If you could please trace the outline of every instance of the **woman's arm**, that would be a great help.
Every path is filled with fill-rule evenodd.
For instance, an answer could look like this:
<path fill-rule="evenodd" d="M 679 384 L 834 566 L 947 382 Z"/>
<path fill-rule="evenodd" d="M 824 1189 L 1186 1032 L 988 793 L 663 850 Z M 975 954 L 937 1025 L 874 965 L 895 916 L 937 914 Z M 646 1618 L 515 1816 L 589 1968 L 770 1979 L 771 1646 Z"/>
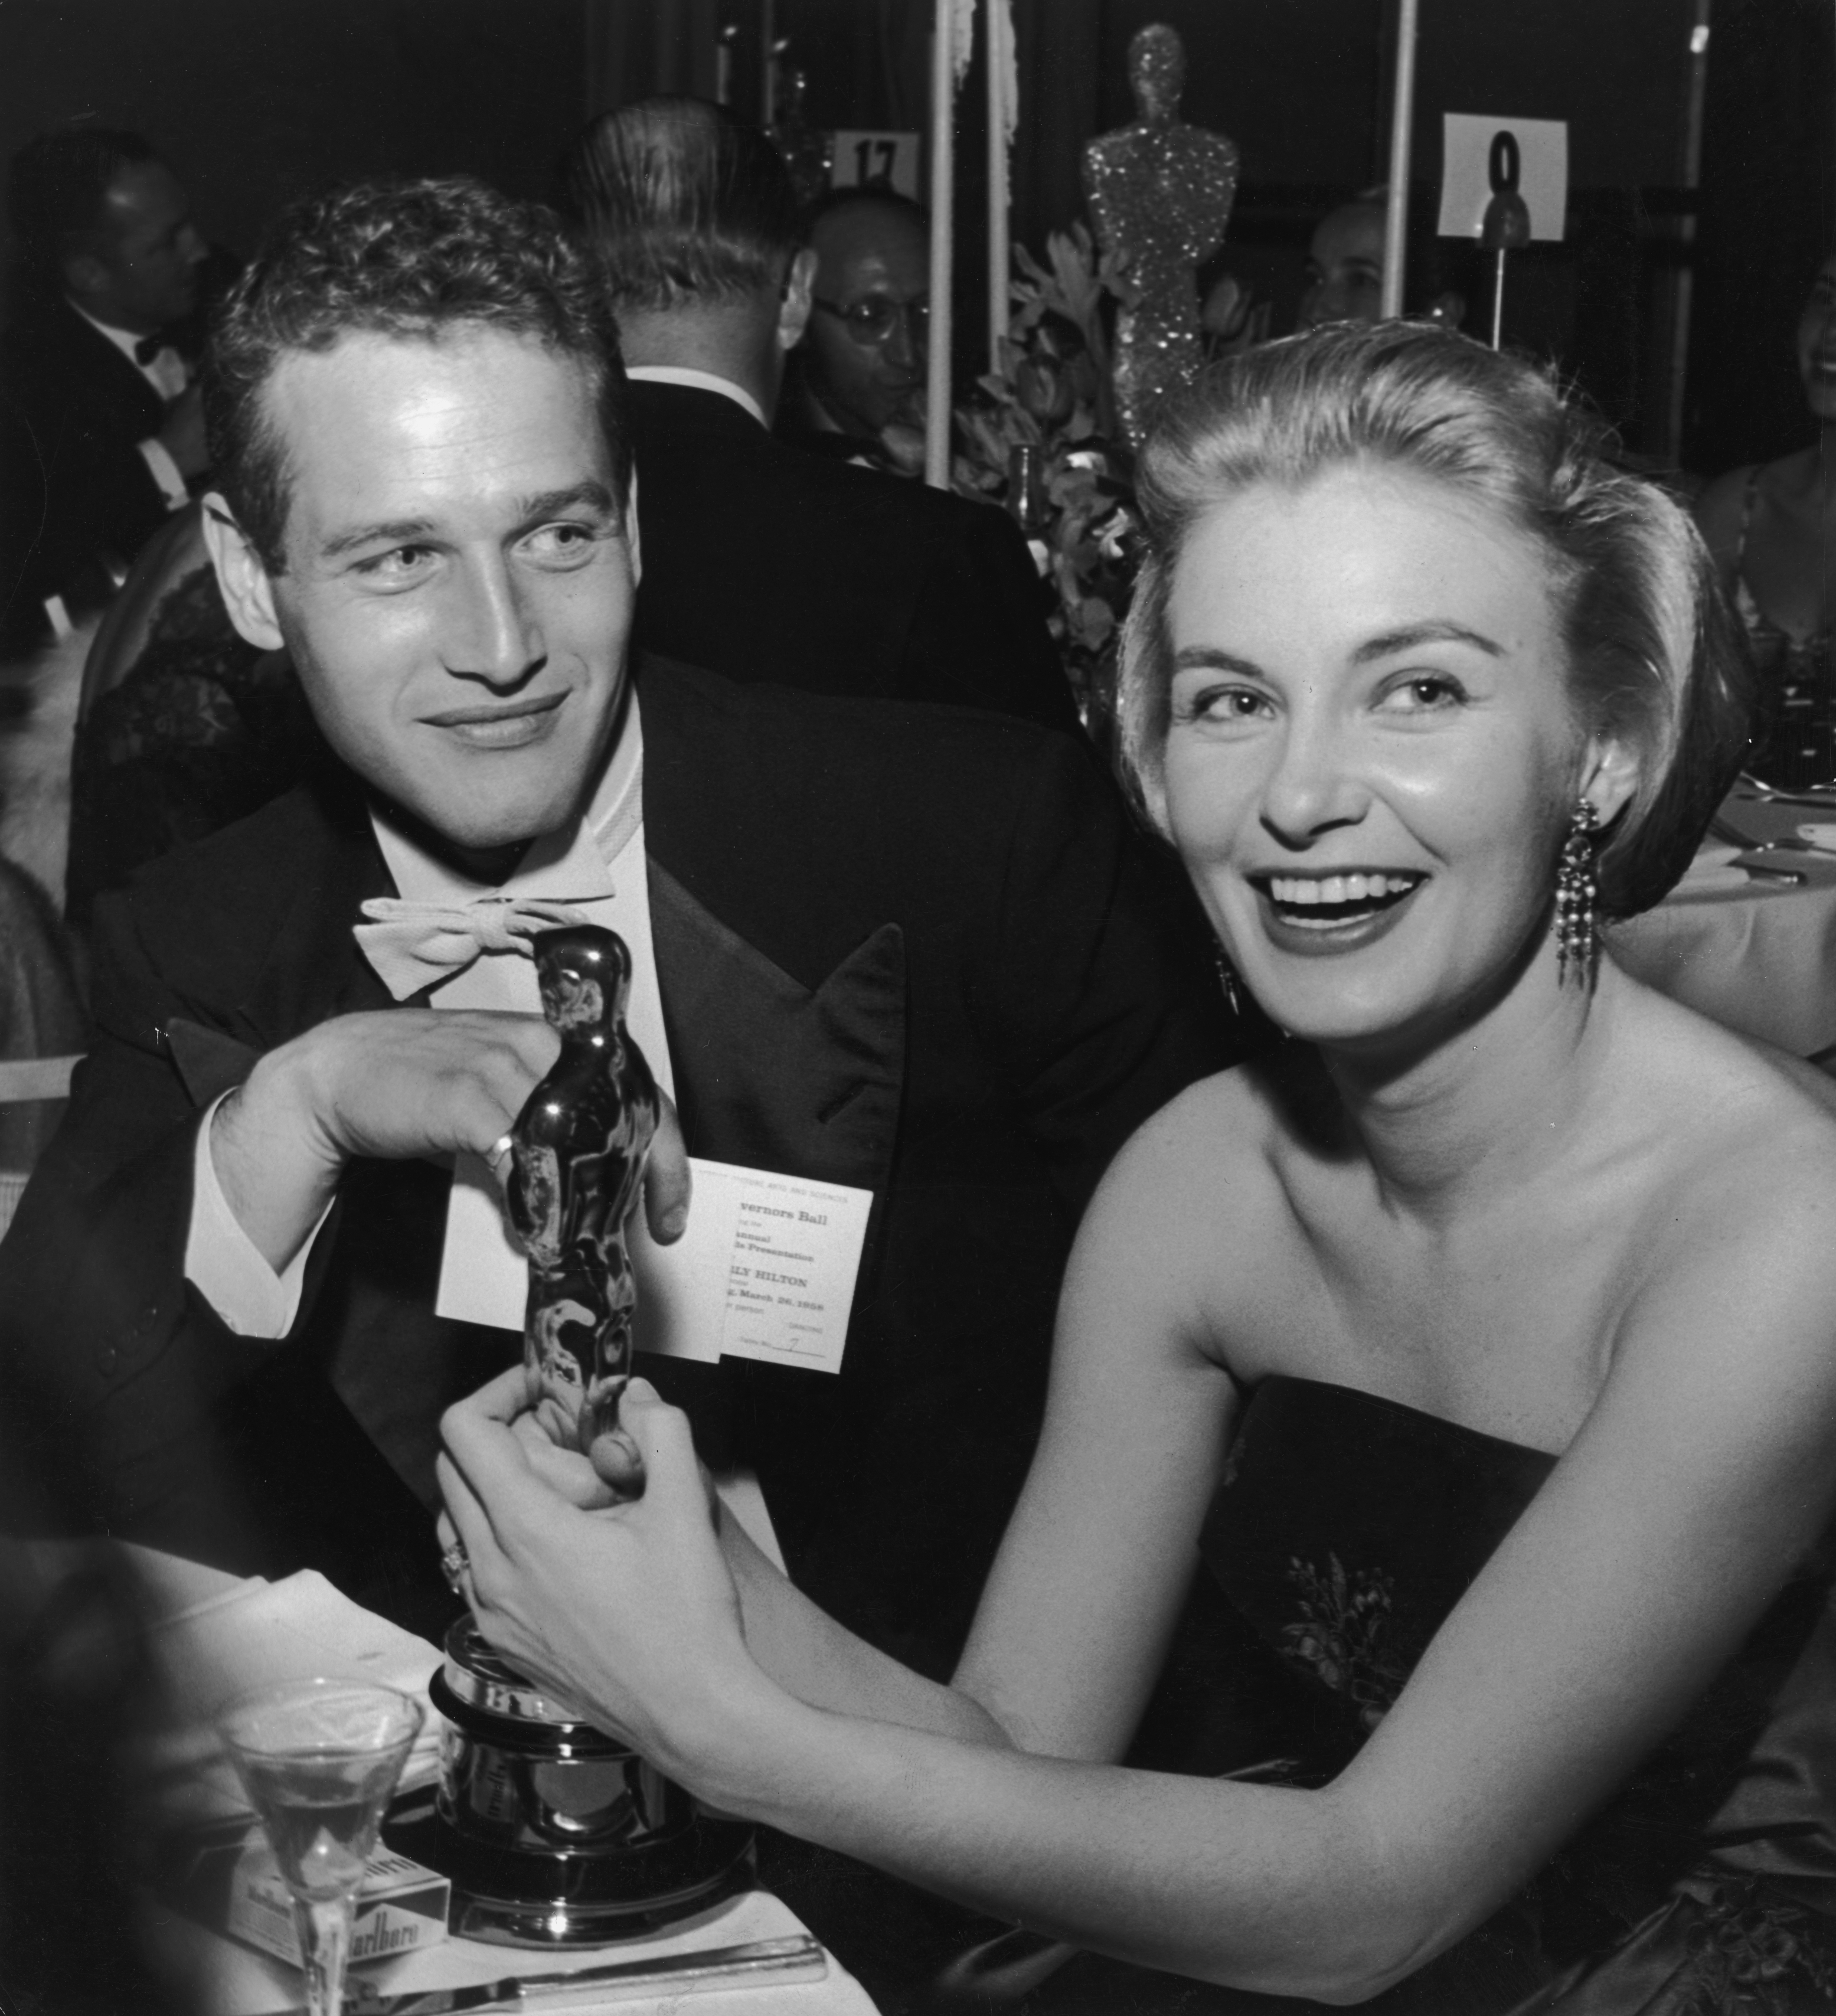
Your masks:
<path fill-rule="evenodd" d="M 505 1445 L 477 1438 L 476 1420 L 448 1417 L 456 1462 L 444 1463 L 448 1501 L 470 1553 L 474 1607 L 488 1636 L 519 1668 L 631 1738 L 664 1770 L 722 1809 L 778 1823 L 949 1894 L 1109 1952 L 1215 1978 L 1328 1994 L 1350 1974 L 1348 1906 L 1321 1935 L 1320 1899 L 1344 1899 L 1375 1859 L 1352 1852 L 1351 1820 L 1329 1800 L 1042 1758 L 936 1731 L 958 1697 L 907 1675 L 922 1727 L 812 1707 L 778 1686 L 751 1655 L 740 1625 L 740 1603 L 714 1532 L 686 1420 L 635 1381 L 624 1409 L 647 1476 L 644 1497 L 610 1517 L 578 1512 L 528 1472 L 499 1466 Z M 1381 1928 L 1388 1914 L 1372 1910 L 1366 1929 Z"/>
<path fill-rule="evenodd" d="M 813 1706 L 843 1708 L 956 1735 L 963 1741 L 1004 1741 L 1000 1732 L 972 1703 L 902 1666 L 848 1632 L 797 1590 L 721 1499 L 706 1470 L 698 1469 L 705 1503 L 740 1611 L 749 1654 L 787 1691 Z M 581 1513 L 625 1515 L 646 1490 L 645 1458 L 628 1426 L 654 1399 L 653 1388 L 639 1379 L 627 1390 L 618 1425 L 595 1442 L 590 1457 L 573 1445 L 573 1420 L 550 1400 L 531 1405 L 524 1369 L 516 1365 L 449 1409 L 442 1425 L 449 1447 L 466 1452 L 469 1473 L 443 1456 L 439 1471 L 450 1507 L 483 1489 L 495 1514 L 504 1518 L 523 1493 L 538 1521 L 560 1529 L 556 1499 Z M 567 1652 L 542 1642 L 538 1622 L 531 1619 L 515 1653 L 531 1676 L 539 1669 L 557 1684 L 573 1670 Z M 439 1517 L 439 1543 L 445 1549 L 461 1538 L 452 1509 Z M 502 1646 L 517 1633 L 517 1622 L 493 1611 L 490 1626 Z M 586 1561 L 596 1543 L 578 1536 L 571 1543 Z"/>
<path fill-rule="evenodd" d="M 603 1621 L 570 1648 L 593 1706 L 631 1728 L 661 1766 L 712 1800 L 1001 1914 L 1119 1956 L 1257 1989 L 1356 2000 L 1409 1973 L 1481 1921 L 1534 1872 L 1670 1727 L 1737 1645 L 1825 1524 L 1836 1487 L 1836 1160 L 1825 1153 L 1744 1213 L 1730 1205 L 1693 1228 L 1624 1317 L 1604 1391 L 1573 1446 L 1441 1631 L 1380 1730 L 1335 1784 L 1319 1793 L 1176 1779 L 1075 1760 L 1113 1752 L 1120 1724 L 1073 1669 L 1128 1695 L 1135 1673 L 1113 1636 L 1122 1618 L 1151 1630 L 1167 1597 L 1164 1565 L 1136 1551 L 1168 1530 L 1140 1512 L 1145 1471 L 1182 1504 L 1194 1453 L 1178 1414 L 1161 1417 L 1157 1450 L 1124 1422 L 1118 1473 L 1092 1466 L 1102 1435 L 1077 1418 L 1078 1360 L 1101 1368 L 1105 1262 L 1131 1284 L 1153 1222 L 1102 1211 L 1080 1251 L 1097 1290 L 1067 1294 L 1067 1381 L 1054 1395 L 1055 1436 L 1003 1561 L 963 1676 L 1006 1730 L 1053 1757 L 992 1750 L 794 1701 L 746 1654 L 736 1600 L 696 1487 L 699 1525 L 669 1516 L 686 1463 L 686 1428 L 662 1409 L 645 1409 L 633 1430 L 656 1443 L 646 1501 L 604 1529 Z M 519 1515 L 479 1582 L 484 1616 L 558 1550 Z M 670 1590 L 677 1641 L 666 1653 L 649 1625 L 619 1624 L 644 1587 Z M 1162 1230 L 1158 1269 L 1170 1281 L 1181 1271 Z M 1113 1395 L 1127 1381 L 1093 1376 L 1086 1396 Z M 1126 1538 L 1112 1550 L 1101 1533 L 1112 1517 Z"/>
<path fill-rule="evenodd" d="M 1003 1747 L 1010 1739 L 994 1719 L 968 1697 L 918 1674 L 858 1637 L 801 1593 L 723 1507 L 718 1516 L 718 1539 L 740 1604 L 745 1646 L 752 1659 L 781 1689 L 809 1706 L 933 1731 L 968 1744 Z"/>
<path fill-rule="evenodd" d="M 1123 1154 L 1091 1209 L 1067 1274 L 1042 1442 L 981 1606 L 981 1616 L 954 1688 L 939 1687 L 855 1637 L 797 1590 L 730 1516 L 712 1507 L 750 1656 L 783 1689 L 808 1705 L 988 1742 L 1101 1758 L 1121 1753 L 1152 1686 L 1196 1559 L 1193 1542 L 1222 1454 L 1234 1389 L 1191 1342 L 1187 1315 L 1199 1302 L 1168 1254 L 1190 1193 L 1190 1170 L 1165 1121 L 1156 1120 Z M 527 1478 L 592 1511 L 612 1496 L 584 1458 L 554 1447 L 528 1414 L 519 1368 L 450 1410 L 445 1428 L 451 1458 L 441 1472 L 449 1500 L 488 1477 L 492 1512 Z M 486 1629 L 520 1634 L 514 1655 L 527 1661 L 545 1656 L 535 1640 L 554 1618 L 490 1615 Z M 627 1492 L 645 1472 L 635 1449 L 621 1460 L 617 1481 Z M 633 1423 L 649 1401 L 641 1381 L 625 1413 Z M 641 1520 L 637 1504 L 621 1507 L 617 1517 Z"/>
<path fill-rule="evenodd" d="M 1777 1188 L 1744 1216 L 1731 1207 L 1628 1312 L 1611 1373 L 1580 1435 L 1431 1647 L 1398 1702 L 1351 1767 L 1323 1794 L 1173 1780 L 1006 1757 L 970 1768 L 933 1741 L 779 1723 L 785 1773 L 815 1770 L 770 1817 L 981 1906 L 1122 1957 L 1272 1992 L 1359 2000 L 1412 1971 L 1479 1924 L 1525 1881 L 1687 1712 L 1824 1529 L 1836 1492 L 1836 1168 L 1826 1165 L 1787 1202 Z M 758 1775 L 736 1745 L 725 1762 L 756 1789 Z M 898 1830 L 876 1831 L 875 1813 L 898 1813 Z"/>
<path fill-rule="evenodd" d="M 1248 1215 L 1239 1199 L 1221 1200 L 1204 1153 L 1209 1135 L 1247 1132 L 1242 1087 L 1233 1078 L 1196 1086 L 1137 1132 L 1108 1172 L 1086 1212 L 1067 1268 L 1040 1444 L 993 1567 L 952 1685 L 987 1708 L 1020 1749 L 1102 1762 L 1124 1754 L 1161 1671 L 1182 1603 L 1197 1568 L 1197 1536 L 1219 1478 L 1240 1404 L 1217 1341 L 1233 1313 L 1219 1302 L 1215 1246 L 1219 1210 Z"/>

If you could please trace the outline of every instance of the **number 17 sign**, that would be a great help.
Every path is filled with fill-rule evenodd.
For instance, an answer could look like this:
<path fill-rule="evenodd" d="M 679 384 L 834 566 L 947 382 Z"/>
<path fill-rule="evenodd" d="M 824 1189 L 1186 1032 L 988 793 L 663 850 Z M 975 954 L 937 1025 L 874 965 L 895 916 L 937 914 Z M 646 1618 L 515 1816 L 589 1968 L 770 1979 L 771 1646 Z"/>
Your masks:
<path fill-rule="evenodd" d="M 837 189 L 865 185 L 887 186 L 916 201 L 919 196 L 919 135 L 916 132 L 841 130 L 835 132 L 830 185 Z"/>

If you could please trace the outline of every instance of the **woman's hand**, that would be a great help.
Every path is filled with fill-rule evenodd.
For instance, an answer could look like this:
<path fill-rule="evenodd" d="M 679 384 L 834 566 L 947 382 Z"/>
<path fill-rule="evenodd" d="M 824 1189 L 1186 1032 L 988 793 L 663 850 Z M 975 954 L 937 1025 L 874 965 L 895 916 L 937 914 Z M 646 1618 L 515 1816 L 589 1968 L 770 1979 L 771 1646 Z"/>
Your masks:
<path fill-rule="evenodd" d="M 737 1705 L 766 1683 L 745 1650 L 737 1596 L 724 1558 L 686 1416 L 664 1404 L 646 1381 L 633 1380 L 621 1399 L 621 1422 L 639 1462 L 643 1497 L 615 1503 L 592 1462 L 555 1446 L 527 1406 L 520 1368 L 501 1377 L 445 1413 L 438 1474 L 449 1517 L 469 1558 L 468 1596 L 485 1639 L 528 1677 L 628 1736 L 648 1755 L 693 1786 Z"/>
<path fill-rule="evenodd" d="M 508 1407 L 524 1406 L 507 1423 L 534 1473 L 571 1504 L 585 1510 L 599 1510 L 641 1492 L 642 1482 L 635 1445 L 631 1445 L 630 1467 L 633 1472 L 627 1489 L 602 1474 L 593 1462 L 578 1451 L 572 1442 L 573 1424 L 558 1402 L 545 1398 L 532 1407 L 527 1405 L 527 1371 L 520 1365 L 505 1371 L 472 1397 L 472 1402 L 481 1403 L 496 1418 Z M 449 1514 L 442 1511 L 437 1521 L 437 1536 L 443 1553 L 450 1553 L 459 1536 Z M 629 1438 L 621 1431 L 621 1442 L 628 1445 Z"/>

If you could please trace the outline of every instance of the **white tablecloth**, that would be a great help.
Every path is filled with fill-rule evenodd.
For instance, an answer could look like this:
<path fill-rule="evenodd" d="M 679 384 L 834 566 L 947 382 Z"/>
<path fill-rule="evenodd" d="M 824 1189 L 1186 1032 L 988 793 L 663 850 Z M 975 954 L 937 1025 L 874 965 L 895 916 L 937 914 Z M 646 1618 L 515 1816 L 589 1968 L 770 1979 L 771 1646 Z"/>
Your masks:
<path fill-rule="evenodd" d="M 804 1930 L 788 1907 L 767 1892 L 754 1891 L 653 1936 L 567 1953 L 514 1949 L 459 1939 L 362 1968 L 380 1993 L 411 1992 L 492 1982 L 509 1975 L 539 1973 L 734 1945 Z M 302 2007 L 301 1978 L 296 1970 L 168 1912 L 155 1910 L 149 1928 L 153 1952 L 189 1987 L 199 2016 L 275 2016 Z M 616 2011 L 616 2016 L 874 2016 L 873 2005 L 863 1990 L 831 1957 L 824 1980 L 775 1986 L 608 2000 L 592 1993 L 545 1993 L 531 2007 L 572 2012 Z"/>
<path fill-rule="evenodd" d="M 174 1705 L 174 1718 L 149 1758 L 162 1795 L 185 1813 L 221 1813 L 232 1802 L 231 1782 L 212 1768 L 209 1717 L 225 1697 L 248 1687 L 317 1673 L 371 1678 L 421 1694 L 440 1658 L 437 1649 L 351 1604 L 313 1574 L 270 1585 L 137 1548 L 127 1550 L 140 1572 L 152 1625 L 150 1640 Z M 787 1936 L 805 1928 L 779 1899 L 755 1890 L 650 1936 L 568 1953 L 527 1950 L 457 1939 L 362 1969 L 383 1993 L 455 1986 Z M 263 2016 L 302 2005 L 298 1971 L 159 1906 L 149 1906 L 149 1937 L 154 1952 L 177 1972 L 200 2016 Z M 874 2016 L 870 1998 L 831 1957 L 823 1981 L 637 1998 L 543 1994 L 538 2006 L 577 2011 L 615 2009 L 623 2016 Z"/>

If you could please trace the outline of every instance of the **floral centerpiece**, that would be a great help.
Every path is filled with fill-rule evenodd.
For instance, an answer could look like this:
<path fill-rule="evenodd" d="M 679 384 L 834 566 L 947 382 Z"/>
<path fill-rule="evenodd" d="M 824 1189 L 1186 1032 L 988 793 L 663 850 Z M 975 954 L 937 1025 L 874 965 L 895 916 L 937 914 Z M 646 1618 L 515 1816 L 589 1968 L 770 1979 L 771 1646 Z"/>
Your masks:
<path fill-rule="evenodd" d="M 954 459 L 953 481 L 959 492 L 1005 504 L 1018 520 L 1057 599 L 1050 622 L 1087 726 L 1103 740 L 1111 717 L 1118 632 L 1134 574 L 1132 461 L 1117 423 L 1112 392 L 1108 323 L 1134 296 L 1121 262 L 1079 224 L 1049 239 L 1046 265 L 1018 247 L 1009 335 L 1002 345 L 1002 368 L 977 381 L 981 397 L 956 413 L 962 449 Z"/>

